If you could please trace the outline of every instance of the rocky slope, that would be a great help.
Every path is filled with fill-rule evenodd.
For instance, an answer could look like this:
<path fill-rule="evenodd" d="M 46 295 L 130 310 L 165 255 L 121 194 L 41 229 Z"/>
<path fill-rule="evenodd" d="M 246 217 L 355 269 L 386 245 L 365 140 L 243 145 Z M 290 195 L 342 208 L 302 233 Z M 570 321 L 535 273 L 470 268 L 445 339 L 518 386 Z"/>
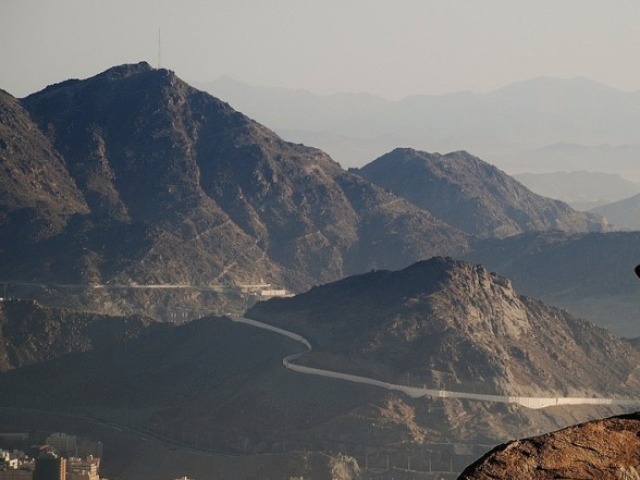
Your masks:
<path fill-rule="evenodd" d="M 548 303 L 565 308 L 622 336 L 640 336 L 637 321 L 637 309 L 640 284 L 632 269 L 640 262 L 640 234 L 636 232 L 614 232 L 598 234 L 570 234 L 555 232 L 550 233 L 529 233 L 501 240 L 488 240 L 474 244 L 471 252 L 463 257 L 469 260 L 480 263 L 512 280 L 516 288 L 524 294 L 539 298 Z"/>
<path fill-rule="evenodd" d="M 605 226 L 605 220 L 597 215 L 574 211 L 565 203 L 537 195 L 497 168 L 463 151 L 446 154 L 429 153 L 405 148 L 397 149 L 354 171 L 376 184 L 381 186 L 421 207 L 430 211 L 440 219 L 470 234 L 485 238 L 505 237 L 529 231 L 553 230 L 576 231 L 601 231 Z"/>
<path fill-rule="evenodd" d="M 499 447 L 468 467 L 460 476 L 459 480 L 481 480 L 517 478 L 521 479 L 540 480 L 564 478 L 579 479 L 600 479 L 604 480 L 635 479 L 640 477 L 640 413 L 593 421 L 537 437 L 513 441 Z"/>
<path fill-rule="evenodd" d="M 89 79 L 62 81 L 20 101 L 46 137 L 37 132 L 39 142 L 56 148 L 60 175 L 67 171 L 64 182 L 42 173 L 47 182 L 68 185 L 69 211 L 78 214 L 30 251 L 2 258 L 1 269 L 10 279 L 34 279 L 49 283 L 114 282 L 212 284 L 255 283 L 261 279 L 295 290 L 373 268 L 396 268 L 435 254 L 453 254 L 466 250 L 467 236 L 423 210 L 344 170 L 320 150 L 285 142 L 272 132 L 204 92 L 197 91 L 166 70 L 155 70 L 145 63 L 115 67 Z M 6 232 L 6 243 L 22 244 L 20 235 Z M 27 185 L 22 194 L 35 199 L 38 186 Z M 7 119 L 17 129 L 22 125 Z M 24 126 L 38 132 L 32 123 Z"/>
<path fill-rule="evenodd" d="M 402 383 L 408 379 L 417 385 L 471 392 L 534 396 L 624 396 L 640 391 L 637 362 L 640 358 L 630 345 L 618 339 L 608 332 L 534 299 L 520 296 L 506 279 L 491 273 L 481 266 L 446 258 L 434 258 L 395 272 L 379 271 L 350 278 L 314 289 L 290 299 L 277 299 L 257 304 L 246 314 L 250 317 L 281 325 L 305 335 L 318 346 L 311 354 L 300 359 L 315 365 L 329 365 Z"/>
<path fill-rule="evenodd" d="M 33 302 L 10 300 L 0 302 L 0 372 L 54 359 L 65 355 L 93 350 L 107 350 L 139 336 L 151 325 L 151 321 L 143 317 L 113 317 L 102 315 L 75 312 L 65 309 L 52 309 L 43 307 Z"/>
<path fill-rule="evenodd" d="M 5 256 L 13 254 L 19 249 L 5 238 L 19 235 L 21 240 L 20 244 L 40 241 L 61 232 L 73 215 L 88 213 L 88 209 L 83 197 L 67 170 L 63 160 L 17 100 L 7 93 L 0 90 L 0 168 L 3 172 L 0 176 L 0 239 Z"/>

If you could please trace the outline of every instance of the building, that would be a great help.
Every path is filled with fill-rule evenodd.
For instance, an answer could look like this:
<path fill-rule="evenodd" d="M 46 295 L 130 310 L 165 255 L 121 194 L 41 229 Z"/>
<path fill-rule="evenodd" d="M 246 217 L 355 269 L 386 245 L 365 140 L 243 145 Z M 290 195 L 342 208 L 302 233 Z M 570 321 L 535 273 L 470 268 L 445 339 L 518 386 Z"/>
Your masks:
<path fill-rule="evenodd" d="M 95 442 L 87 438 L 77 437 L 77 436 L 59 432 L 51 434 L 45 441 L 57 454 L 68 457 L 72 456 L 82 458 L 90 456 L 101 458 L 103 454 L 103 446 L 101 442 Z"/>
<path fill-rule="evenodd" d="M 89 456 L 85 458 L 72 457 L 67 460 L 67 473 L 66 480 L 99 480 L 99 472 L 100 458 Z"/>
<path fill-rule="evenodd" d="M 66 480 L 66 460 L 63 458 L 52 454 L 48 454 L 37 459 L 36 458 L 35 472 L 34 470 L 33 480 Z"/>

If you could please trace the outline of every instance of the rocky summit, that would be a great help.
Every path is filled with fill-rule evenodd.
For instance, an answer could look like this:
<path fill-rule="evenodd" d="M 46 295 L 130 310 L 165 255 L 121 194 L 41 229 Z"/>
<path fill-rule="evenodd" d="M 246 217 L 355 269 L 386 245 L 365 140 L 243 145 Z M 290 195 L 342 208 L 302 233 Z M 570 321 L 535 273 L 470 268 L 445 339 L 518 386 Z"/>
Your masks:
<path fill-rule="evenodd" d="M 575 211 L 563 202 L 543 197 L 532 192 L 520 183 L 497 168 L 464 151 L 453 152 L 447 154 L 429 153 L 407 148 L 399 148 L 354 171 L 371 181 L 429 211 L 442 220 L 470 234 L 483 238 L 505 237 L 529 231 L 561 230 L 570 232 L 601 231 L 606 228 L 606 221 L 599 215 Z"/>
<path fill-rule="evenodd" d="M 584 479 L 615 480 L 640 478 L 640 412 L 629 415 L 614 417 L 585 423 L 541 436 L 510 442 L 495 449 L 470 466 L 460 475 L 459 480 L 519 479 L 523 480 Z"/>

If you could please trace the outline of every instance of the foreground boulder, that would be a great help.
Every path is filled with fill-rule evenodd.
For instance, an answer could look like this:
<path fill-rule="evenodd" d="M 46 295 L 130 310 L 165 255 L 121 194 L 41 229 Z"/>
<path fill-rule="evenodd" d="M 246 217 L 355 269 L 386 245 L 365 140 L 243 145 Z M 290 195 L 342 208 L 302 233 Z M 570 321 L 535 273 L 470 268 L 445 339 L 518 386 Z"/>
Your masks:
<path fill-rule="evenodd" d="M 465 469 L 458 480 L 509 479 L 517 478 L 534 480 L 553 479 L 640 479 L 640 411 L 632 414 L 588 422 L 551 433 L 523 440 L 517 440 L 498 447 Z"/>

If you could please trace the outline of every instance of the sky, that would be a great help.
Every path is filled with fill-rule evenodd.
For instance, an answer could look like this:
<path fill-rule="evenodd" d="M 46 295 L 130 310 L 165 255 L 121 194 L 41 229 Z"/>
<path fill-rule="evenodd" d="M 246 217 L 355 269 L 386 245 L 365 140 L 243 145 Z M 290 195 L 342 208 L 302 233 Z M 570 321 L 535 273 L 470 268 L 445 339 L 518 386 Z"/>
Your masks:
<path fill-rule="evenodd" d="M 141 61 L 173 70 L 185 81 L 210 81 L 225 75 L 252 85 L 306 90 L 320 94 L 364 92 L 395 100 L 412 94 L 438 94 L 466 90 L 483 93 L 513 82 L 543 76 L 562 78 L 586 77 L 625 91 L 640 91 L 640 27 L 640 1 L 634 0 L 169 0 L 0 0 L 0 87 L 19 98 L 69 78 L 87 78 L 116 65 Z"/>

